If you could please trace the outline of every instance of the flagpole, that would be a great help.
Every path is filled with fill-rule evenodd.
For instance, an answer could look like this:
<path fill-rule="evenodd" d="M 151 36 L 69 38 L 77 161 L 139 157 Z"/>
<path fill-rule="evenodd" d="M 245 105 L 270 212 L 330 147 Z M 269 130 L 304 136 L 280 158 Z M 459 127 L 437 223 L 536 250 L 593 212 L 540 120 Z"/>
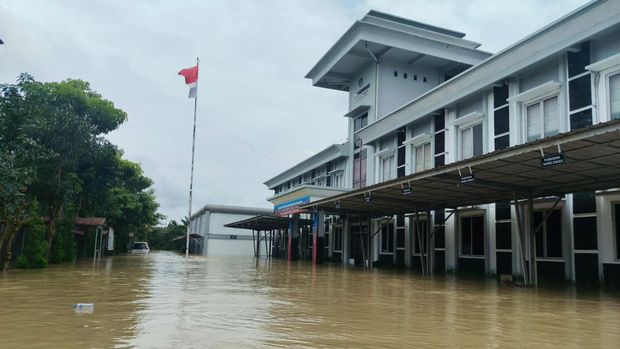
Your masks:
<path fill-rule="evenodd" d="M 192 208 L 192 198 L 193 184 L 194 162 L 195 149 L 196 129 L 196 119 L 197 105 L 198 83 L 198 77 L 196 83 L 196 90 L 194 98 L 195 101 L 194 106 L 193 132 L 192 147 L 191 165 L 190 184 L 189 191 L 188 220 L 187 224 L 186 247 L 186 251 L 185 255 L 187 261 L 189 252 L 190 228 Z M 199 58 L 197 57 L 197 69 L 199 75 Z"/>

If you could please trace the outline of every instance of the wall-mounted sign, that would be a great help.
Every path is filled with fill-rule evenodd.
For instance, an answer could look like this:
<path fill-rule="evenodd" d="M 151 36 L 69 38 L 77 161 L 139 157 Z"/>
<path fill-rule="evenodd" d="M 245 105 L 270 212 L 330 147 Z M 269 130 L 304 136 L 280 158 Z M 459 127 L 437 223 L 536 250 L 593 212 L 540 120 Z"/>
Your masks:
<path fill-rule="evenodd" d="M 299 198 L 286 202 L 274 206 L 274 214 L 277 216 L 284 216 L 292 214 L 309 212 L 308 210 L 304 210 L 299 207 L 306 204 L 310 202 L 310 196 L 305 196 L 300 198 Z"/>
<path fill-rule="evenodd" d="M 366 84 L 358 90 L 352 98 L 353 103 L 357 103 L 358 102 L 362 99 L 368 95 L 370 84 Z"/>
<path fill-rule="evenodd" d="M 401 192 L 404 195 L 409 195 L 413 193 L 412 187 L 408 185 L 402 187 Z"/>
<path fill-rule="evenodd" d="M 231 235 L 230 234 L 229 239 L 234 240 L 235 240 L 237 239 L 237 235 Z"/>
<path fill-rule="evenodd" d="M 474 182 L 475 180 L 474 174 L 470 174 L 472 173 L 468 174 L 462 175 L 460 177 L 460 183 L 463 184 Z"/>
<path fill-rule="evenodd" d="M 563 153 L 557 153 L 559 154 L 554 154 L 548 155 L 542 158 L 541 160 L 541 164 L 543 168 L 546 167 L 556 166 L 557 165 L 561 165 L 565 163 L 565 158 Z"/>
<path fill-rule="evenodd" d="M 370 195 L 366 195 L 365 197 L 364 195 L 363 201 L 364 203 L 368 203 L 372 202 L 372 199 Z"/>

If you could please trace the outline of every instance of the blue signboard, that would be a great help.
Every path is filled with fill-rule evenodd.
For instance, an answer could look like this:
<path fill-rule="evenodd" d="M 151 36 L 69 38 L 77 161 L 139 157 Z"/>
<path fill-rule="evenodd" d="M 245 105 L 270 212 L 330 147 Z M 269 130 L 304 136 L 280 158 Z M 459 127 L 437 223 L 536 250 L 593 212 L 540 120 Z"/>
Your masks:
<path fill-rule="evenodd" d="M 310 196 L 305 196 L 300 198 L 279 204 L 274 207 L 274 211 L 276 215 L 280 216 L 297 213 L 306 212 L 300 208 L 301 206 L 310 203 Z"/>

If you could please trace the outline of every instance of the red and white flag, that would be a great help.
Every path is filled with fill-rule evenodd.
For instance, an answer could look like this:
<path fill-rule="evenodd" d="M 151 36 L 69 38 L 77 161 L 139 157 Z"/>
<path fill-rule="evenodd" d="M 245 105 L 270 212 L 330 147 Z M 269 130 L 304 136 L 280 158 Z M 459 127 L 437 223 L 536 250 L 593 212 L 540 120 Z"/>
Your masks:
<path fill-rule="evenodd" d="M 197 93 L 198 71 L 198 65 L 190 68 L 183 69 L 177 73 L 185 78 L 185 83 L 190 87 L 189 94 L 189 98 L 196 98 Z"/>

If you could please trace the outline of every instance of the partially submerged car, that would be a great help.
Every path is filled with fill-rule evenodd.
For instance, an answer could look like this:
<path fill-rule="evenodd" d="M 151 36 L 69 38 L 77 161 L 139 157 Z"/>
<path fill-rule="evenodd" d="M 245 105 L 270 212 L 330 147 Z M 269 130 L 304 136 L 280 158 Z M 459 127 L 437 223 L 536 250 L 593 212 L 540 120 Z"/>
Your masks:
<path fill-rule="evenodd" d="M 148 254 L 150 251 L 149 247 L 147 242 L 134 242 L 131 249 L 131 254 Z"/>

